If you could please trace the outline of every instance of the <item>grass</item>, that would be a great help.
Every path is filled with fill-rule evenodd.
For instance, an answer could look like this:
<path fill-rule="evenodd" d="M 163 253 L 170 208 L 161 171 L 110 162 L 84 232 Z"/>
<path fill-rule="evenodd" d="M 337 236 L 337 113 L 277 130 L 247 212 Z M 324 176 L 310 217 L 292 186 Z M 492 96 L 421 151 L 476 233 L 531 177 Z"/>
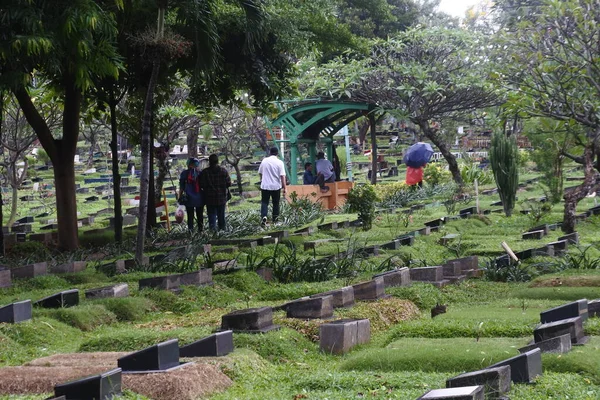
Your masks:
<path fill-rule="evenodd" d="M 515 297 L 523 299 L 543 299 L 567 301 L 573 301 L 584 298 L 591 299 L 598 298 L 599 292 L 597 287 L 537 287 L 533 288 L 530 288 L 518 290 L 514 292 Z"/>
<path fill-rule="evenodd" d="M 83 331 L 91 331 L 99 327 L 116 323 L 117 319 L 116 315 L 100 304 L 86 304 L 74 307 L 53 309 L 46 309 L 36 310 L 36 314 L 55 319 L 68 325 L 79 329 Z"/>

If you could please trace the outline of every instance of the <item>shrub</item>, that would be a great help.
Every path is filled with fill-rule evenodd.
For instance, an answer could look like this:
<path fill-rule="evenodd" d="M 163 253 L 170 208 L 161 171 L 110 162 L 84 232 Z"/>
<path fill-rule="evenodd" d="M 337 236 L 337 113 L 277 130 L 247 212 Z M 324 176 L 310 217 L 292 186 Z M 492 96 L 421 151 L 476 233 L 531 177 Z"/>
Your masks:
<path fill-rule="evenodd" d="M 435 186 L 445 184 L 450 182 L 452 177 L 450 172 L 439 163 L 430 163 L 425 166 L 423 175 L 423 179 L 427 184 L 431 186 Z"/>
<path fill-rule="evenodd" d="M 490 164 L 494 173 L 494 177 L 506 216 L 511 216 L 516 198 L 516 194 L 518 187 L 518 147 L 514 136 L 508 137 L 503 132 L 495 132 L 492 137 L 491 145 L 489 154 L 490 160 Z"/>
<path fill-rule="evenodd" d="M 362 230 L 370 230 L 372 226 L 372 222 L 375 216 L 375 203 L 377 200 L 377 195 L 373 186 L 369 184 L 364 184 L 362 185 L 357 185 L 349 192 L 347 201 L 351 212 L 357 212 L 359 220 L 362 222 Z"/>
<path fill-rule="evenodd" d="M 45 261 L 50 257 L 50 253 L 43 243 L 35 241 L 28 241 L 16 243 L 7 251 L 7 256 L 12 258 L 19 259 L 19 266 L 37 262 Z"/>

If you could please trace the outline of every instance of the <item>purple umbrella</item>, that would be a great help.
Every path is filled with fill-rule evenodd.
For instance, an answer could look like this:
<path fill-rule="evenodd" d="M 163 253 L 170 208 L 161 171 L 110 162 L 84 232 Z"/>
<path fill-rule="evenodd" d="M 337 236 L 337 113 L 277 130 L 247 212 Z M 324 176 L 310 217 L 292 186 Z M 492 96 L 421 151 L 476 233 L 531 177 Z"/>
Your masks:
<path fill-rule="evenodd" d="M 418 142 L 407 149 L 402 161 L 409 167 L 418 168 L 423 166 L 428 163 L 434 151 L 433 150 L 431 145 L 427 143 L 423 142 Z"/>

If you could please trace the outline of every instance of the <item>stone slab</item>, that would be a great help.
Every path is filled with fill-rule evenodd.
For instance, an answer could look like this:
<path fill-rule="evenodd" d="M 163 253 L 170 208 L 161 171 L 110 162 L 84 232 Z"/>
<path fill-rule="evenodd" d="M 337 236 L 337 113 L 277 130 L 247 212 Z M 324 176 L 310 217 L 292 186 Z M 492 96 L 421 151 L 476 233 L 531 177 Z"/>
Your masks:
<path fill-rule="evenodd" d="M 12 282 L 11 271 L 9 268 L 0 267 L 0 288 L 7 288 L 12 286 Z"/>
<path fill-rule="evenodd" d="M 89 289 L 85 291 L 85 295 L 86 299 L 116 298 L 127 297 L 129 296 L 129 287 L 127 283 L 121 283 L 113 285 L 97 288 Z"/>
<path fill-rule="evenodd" d="M 180 284 L 180 275 L 168 275 L 166 276 L 161 276 L 142 279 L 138 281 L 139 286 L 139 290 L 149 288 L 167 290 L 171 290 L 179 288 Z"/>
<path fill-rule="evenodd" d="M 299 300 L 288 303 L 286 308 L 287 318 L 316 319 L 325 319 L 333 317 L 333 298 L 330 294 L 325 296 L 322 296 Z"/>
<path fill-rule="evenodd" d="M 218 357 L 226 355 L 230 353 L 234 350 L 233 333 L 230 329 L 226 331 L 219 332 L 184 346 L 180 347 L 180 357 Z"/>
<path fill-rule="evenodd" d="M 50 266 L 49 271 L 53 273 L 75 273 L 82 272 L 86 267 L 87 263 L 84 261 L 73 261 L 71 262 L 65 263 L 57 265 Z"/>
<path fill-rule="evenodd" d="M 75 289 L 63 291 L 41 299 L 35 302 L 34 304 L 43 308 L 55 308 L 70 307 L 75 306 L 79 304 L 79 290 Z"/>
<path fill-rule="evenodd" d="M 521 354 L 539 347 L 542 353 L 566 353 L 570 351 L 572 347 L 571 338 L 570 334 L 565 334 L 545 340 L 526 346 L 518 349 Z"/>
<path fill-rule="evenodd" d="M 221 330 L 231 330 L 235 332 L 256 333 L 264 333 L 275 329 L 279 329 L 279 326 L 273 324 L 273 311 L 271 307 L 263 307 L 259 308 L 254 308 L 238 310 L 222 316 L 221 326 Z"/>
<path fill-rule="evenodd" d="M 112 398 L 118 396 L 122 393 L 122 372 L 121 368 L 117 368 L 98 375 L 94 375 L 54 386 L 55 396 L 65 396 L 66 399 L 94 399 L 103 400 Z"/>
<path fill-rule="evenodd" d="M 443 266 L 432 266 L 430 267 L 410 268 L 410 277 L 412 281 L 434 282 L 443 280 Z"/>
<path fill-rule="evenodd" d="M 509 365 L 511 369 L 511 381 L 514 383 L 532 383 L 537 376 L 542 375 L 542 367 L 541 350 L 537 348 L 529 351 L 492 365 L 488 368 L 494 368 L 506 365 Z"/>
<path fill-rule="evenodd" d="M 351 286 L 347 286 L 340 289 L 322 293 L 316 294 L 309 297 L 313 298 L 317 297 L 330 296 L 332 297 L 332 302 L 333 308 L 344 308 L 353 306 L 355 303 L 354 292 L 354 288 Z"/>
<path fill-rule="evenodd" d="M 437 389 L 431 390 L 426 393 L 422 396 L 416 400 L 442 400 L 440 399 L 449 400 L 484 400 L 484 390 L 483 386 L 468 386 L 466 387 L 451 388 L 441 389 Z"/>
<path fill-rule="evenodd" d="M 539 325 L 534 330 L 534 340 L 536 343 L 559 336 L 566 334 L 570 335 L 572 344 L 578 344 L 584 341 L 583 320 L 580 316 L 574 318 L 570 318 L 558 321 L 551 322 Z"/>
<path fill-rule="evenodd" d="M 571 244 L 579 244 L 579 234 L 578 232 L 574 232 L 569 234 L 559 237 L 557 241 L 566 240 Z"/>
<path fill-rule="evenodd" d="M 354 291 L 354 296 L 355 300 L 376 300 L 385 297 L 385 287 L 384 280 L 381 276 L 370 281 L 359 283 L 352 286 Z"/>
<path fill-rule="evenodd" d="M 540 313 L 540 322 L 543 323 L 553 322 L 576 317 L 581 317 L 583 321 L 587 320 L 588 316 L 588 299 L 581 299 L 576 301 L 572 302 L 559 306 L 553 308 Z"/>
<path fill-rule="evenodd" d="M 24 301 L 16 302 L 0 308 L 0 323 L 17 323 L 29 320 L 32 318 L 32 305 L 31 300 L 26 300 Z"/>
<path fill-rule="evenodd" d="M 124 372 L 157 371 L 163 371 L 180 365 L 179 358 L 179 348 L 177 339 L 172 339 L 146 348 L 142 350 L 132 353 L 118 359 L 117 364 Z"/>
<path fill-rule="evenodd" d="M 435 227 L 439 228 L 440 227 L 444 224 L 444 218 L 437 218 L 439 219 L 432 220 L 424 223 L 424 225 L 430 228 Z"/>
<path fill-rule="evenodd" d="M 600 299 L 596 299 L 594 300 L 588 301 L 588 316 L 591 317 L 600 317 Z"/>
<path fill-rule="evenodd" d="M 347 319 L 340 320 L 326 323 L 320 326 L 320 349 L 326 353 L 339 354 L 344 354 L 348 352 L 357 345 L 370 342 L 370 321 L 366 319 L 359 320 Z"/>
<path fill-rule="evenodd" d="M 410 286 L 412 282 L 411 283 L 410 270 L 406 267 L 402 268 L 384 272 L 373 276 L 373 280 L 380 277 L 384 279 L 384 288 L 402 286 Z"/>
<path fill-rule="evenodd" d="M 208 285 L 212 284 L 212 269 L 208 268 L 204 268 L 194 272 L 179 274 L 180 285 L 201 286 Z"/>
<path fill-rule="evenodd" d="M 524 232 L 522 235 L 522 239 L 525 240 L 535 240 L 542 239 L 545 235 L 545 231 L 543 230 L 537 230 L 539 231 Z"/>
<path fill-rule="evenodd" d="M 509 365 L 506 365 L 495 368 L 486 369 L 465 373 L 449 379 L 446 382 L 446 387 L 450 388 L 470 386 L 484 386 L 485 397 L 489 399 L 496 399 L 510 391 L 511 385 L 511 370 Z"/>

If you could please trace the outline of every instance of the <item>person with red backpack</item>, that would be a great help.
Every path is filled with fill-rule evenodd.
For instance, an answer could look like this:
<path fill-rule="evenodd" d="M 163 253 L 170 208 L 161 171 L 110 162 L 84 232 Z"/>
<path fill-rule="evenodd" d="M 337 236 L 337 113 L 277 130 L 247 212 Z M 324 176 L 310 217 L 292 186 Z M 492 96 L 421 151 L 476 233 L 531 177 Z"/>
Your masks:
<path fill-rule="evenodd" d="M 200 183 L 201 172 L 199 166 L 199 160 L 195 158 L 189 158 L 187 164 L 188 168 L 181 173 L 179 183 L 180 181 L 180 194 L 178 202 L 186 207 L 188 228 L 191 233 L 194 228 L 194 215 L 195 213 L 198 225 L 198 231 L 202 233 L 204 224 L 203 216 L 204 208 L 204 201 Z"/>

